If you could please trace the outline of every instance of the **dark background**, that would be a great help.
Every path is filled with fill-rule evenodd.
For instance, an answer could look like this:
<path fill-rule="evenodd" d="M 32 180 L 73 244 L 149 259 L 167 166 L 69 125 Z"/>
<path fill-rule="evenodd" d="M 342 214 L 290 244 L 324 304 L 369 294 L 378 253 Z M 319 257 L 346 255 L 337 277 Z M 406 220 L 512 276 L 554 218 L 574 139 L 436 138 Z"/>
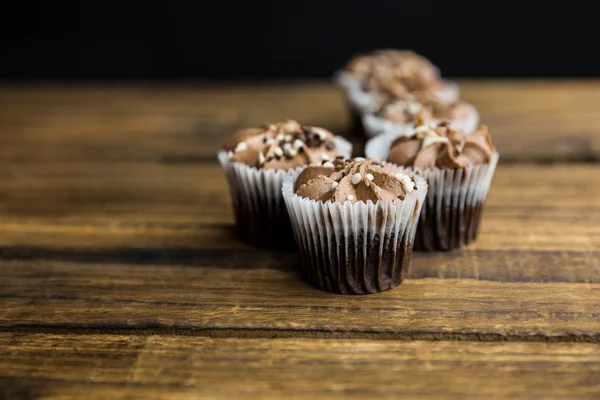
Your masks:
<path fill-rule="evenodd" d="M 176 2 L 164 2 L 154 5 L 126 1 L 111 5 L 105 2 L 59 3 L 50 1 L 6 6 L 0 13 L 2 56 L 0 60 L 0 79 L 6 81 L 41 80 L 233 80 L 307 78 L 330 78 L 333 71 L 355 52 L 388 47 L 412 49 L 426 56 L 439 66 L 445 76 L 468 77 L 597 76 L 600 72 L 600 58 L 596 53 L 600 16 L 587 3 L 571 2 L 554 3 L 531 1 L 383 1 L 379 0 L 315 1 L 260 1 L 197 2 L 192 6 Z"/>

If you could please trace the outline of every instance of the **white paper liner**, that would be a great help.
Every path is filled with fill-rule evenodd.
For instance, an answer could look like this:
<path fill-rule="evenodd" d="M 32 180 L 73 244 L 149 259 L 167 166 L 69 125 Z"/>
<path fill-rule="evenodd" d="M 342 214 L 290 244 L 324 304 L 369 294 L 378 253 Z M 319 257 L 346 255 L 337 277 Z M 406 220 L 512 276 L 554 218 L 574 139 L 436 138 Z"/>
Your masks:
<path fill-rule="evenodd" d="M 360 80 L 353 75 L 343 70 L 338 70 L 334 75 L 334 81 L 341 86 L 344 90 L 351 106 L 354 110 L 360 113 L 369 113 L 373 111 L 377 105 L 376 100 L 372 93 L 363 90 Z M 460 97 L 460 90 L 459 85 L 455 82 L 444 80 L 445 84 L 442 88 L 435 90 L 436 95 L 441 99 L 450 102 L 457 101 Z"/>
<path fill-rule="evenodd" d="M 495 151 L 489 164 L 468 167 L 461 169 L 430 169 L 418 173 L 425 178 L 429 186 L 425 205 L 422 210 L 415 245 L 415 250 L 433 251 L 447 251 L 461 247 L 473 241 L 477 235 L 484 205 L 499 157 Z M 378 161 L 386 161 L 391 143 L 397 138 L 392 135 L 382 135 L 370 140 L 366 145 L 365 155 Z M 403 168 L 408 171 L 413 171 L 412 168 Z"/>
<path fill-rule="evenodd" d="M 226 151 L 219 151 L 218 158 L 226 174 L 229 186 L 238 234 L 246 241 L 261 247 L 273 249 L 288 249 L 293 248 L 293 238 L 286 209 L 281 194 L 281 187 L 284 179 L 288 176 L 297 174 L 307 166 L 301 166 L 294 169 L 284 170 L 265 169 L 252 167 L 240 162 L 231 162 Z M 347 158 L 351 158 L 352 144 L 339 136 L 335 136 L 334 141 L 340 154 Z"/>
<path fill-rule="evenodd" d="M 376 136 L 382 134 L 389 134 L 398 136 L 407 136 L 411 135 L 415 125 L 412 123 L 403 124 L 395 123 L 384 118 L 375 115 L 371 113 L 365 113 L 362 117 L 363 125 L 367 136 L 370 137 Z M 472 133 L 477 129 L 479 122 L 479 115 L 475 107 L 470 104 L 466 104 L 467 110 L 467 114 L 464 118 L 458 119 L 451 119 L 450 122 L 454 128 L 467 133 Z M 442 121 L 441 119 L 437 119 L 430 122 L 438 123 Z"/>
<path fill-rule="evenodd" d="M 306 279 L 316 287 L 326 291 L 344 294 L 365 294 L 376 293 L 390 289 L 400 284 L 406 276 L 411 257 L 418 217 L 427 192 L 427 184 L 423 178 L 415 176 L 417 190 L 409 194 L 403 201 L 398 199 L 395 203 L 379 201 L 374 204 L 370 199 L 367 203 L 361 202 L 324 202 L 302 198 L 294 193 L 293 188 L 296 176 L 290 175 L 284 180 L 282 192 L 291 220 L 294 235 L 301 257 L 303 273 Z"/>
<path fill-rule="evenodd" d="M 421 251 L 447 251 L 459 248 L 468 244 L 476 239 L 483 212 L 484 205 L 498 160 L 498 152 L 494 154 L 489 164 L 468 167 L 461 169 L 440 169 L 428 170 L 421 173 L 429 184 L 430 189 L 424 206 L 422 210 L 414 249 Z"/>
<path fill-rule="evenodd" d="M 435 91 L 437 97 L 446 102 L 451 103 L 458 101 L 460 98 L 460 87 L 458 83 L 453 81 L 444 80 L 445 85 L 439 90 Z"/>
<path fill-rule="evenodd" d="M 374 137 L 368 140 L 365 145 L 365 153 L 366 157 L 371 158 L 377 161 L 381 162 L 386 161 L 392 144 L 397 138 L 405 135 L 401 133 L 389 132 Z"/>

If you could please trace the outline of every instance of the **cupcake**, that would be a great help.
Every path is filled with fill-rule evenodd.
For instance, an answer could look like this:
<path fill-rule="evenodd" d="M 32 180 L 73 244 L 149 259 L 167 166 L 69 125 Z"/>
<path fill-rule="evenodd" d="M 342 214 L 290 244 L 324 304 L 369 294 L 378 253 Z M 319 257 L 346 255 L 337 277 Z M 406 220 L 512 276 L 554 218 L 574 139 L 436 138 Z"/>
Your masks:
<path fill-rule="evenodd" d="M 291 220 L 295 238 L 300 254 L 303 275 L 307 281 L 319 289 L 340 294 L 370 294 L 388 290 L 400 284 L 406 276 L 412 253 L 416 227 L 420 210 L 427 192 L 427 185 L 424 179 L 409 172 L 401 172 L 399 167 L 388 164 L 381 164 L 368 159 L 358 158 L 351 160 L 339 158 L 332 162 L 327 162 L 320 166 L 308 166 L 301 173 L 289 176 L 284 180 L 282 192 Z"/>
<path fill-rule="evenodd" d="M 383 133 L 389 133 L 399 135 L 407 135 L 411 133 L 415 122 L 418 118 L 428 123 L 433 122 L 450 121 L 454 128 L 467 133 L 471 133 L 477 128 L 479 121 L 479 114 L 474 106 L 463 101 L 447 102 L 442 100 L 430 92 L 414 92 L 400 99 L 383 104 L 372 113 L 363 113 L 362 120 L 366 135 L 370 137 Z"/>
<path fill-rule="evenodd" d="M 366 154 L 376 160 L 385 161 L 405 167 L 407 171 L 418 171 L 427 181 L 429 188 L 426 202 L 422 210 L 415 241 L 415 250 L 428 251 L 449 251 L 463 246 L 473 241 L 477 236 L 485 201 L 499 156 L 493 147 L 487 127 L 481 125 L 474 133 L 466 134 L 455 129 L 447 122 L 429 125 L 417 120 L 418 125 L 409 136 L 381 135 L 369 140 L 366 146 Z"/>
<path fill-rule="evenodd" d="M 236 222 L 236 230 L 242 239 L 256 246 L 273 249 L 288 249 L 293 247 L 293 238 L 286 210 L 281 197 L 281 185 L 284 178 L 308 165 L 334 159 L 338 156 L 349 157 L 352 149 L 350 143 L 324 129 L 316 127 L 302 126 L 297 122 L 289 120 L 283 123 L 265 125 L 260 128 L 251 128 L 238 131 L 228 140 L 218 155 L 219 160 L 225 171 L 228 180 Z"/>
<path fill-rule="evenodd" d="M 352 109 L 358 115 L 365 112 L 372 112 L 382 104 L 397 99 L 403 99 L 409 94 L 416 91 L 426 91 L 434 93 L 437 97 L 444 101 L 451 102 L 458 100 L 460 93 L 458 84 L 441 79 L 439 71 L 429 60 L 411 51 L 405 50 L 377 50 L 370 54 L 356 56 L 347 63 L 342 70 L 335 73 L 335 79 L 344 89 Z"/>

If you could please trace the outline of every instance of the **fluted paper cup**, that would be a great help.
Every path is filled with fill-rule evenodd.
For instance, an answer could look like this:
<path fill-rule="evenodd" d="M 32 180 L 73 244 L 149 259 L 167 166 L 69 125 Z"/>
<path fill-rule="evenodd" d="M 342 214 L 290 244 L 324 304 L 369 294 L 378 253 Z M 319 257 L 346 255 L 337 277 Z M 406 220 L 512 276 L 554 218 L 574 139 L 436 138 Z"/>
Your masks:
<path fill-rule="evenodd" d="M 373 294 L 391 289 L 399 285 L 407 275 L 412 254 L 418 217 L 427 192 L 427 185 L 424 179 L 414 175 L 416 190 L 408 194 L 405 199 L 392 202 L 345 202 L 317 201 L 300 197 L 294 193 L 293 187 L 297 174 L 286 177 L 283 184 L 282 192 L 290 217 L 296 243 L 300 253 L 303 276 L 310 284 L 324 291 L 343 294 Z"/>
<path fill-rule="evenodd" d="M 417 172 L 426 179 L 429 186 L 427 197 L 422 209 L 419 224 L 416 235 L 415 246 L 415 251 L 448 251 L 459 248 L 468 244 L 475 240 L 478 234 L 485 202 L 499 157 L 496 151 L 488 164 L 472 166 L 458 169 L 442 169 L 436 168 Z M 391 144 L 397 137 L 390 135 L 381 135 L 369 141 L 365 149 L 366 156 L 379 161 L 386 161 Z M 413 172 L 413 168 L 404 168 L 404 170 Z"/>
<path fill-rule="evenodd" d="M 250 166 L 240 162 L 231 162 L 226 151 L 219 151 L 218 158 L 226 174 L 229 186 L 236 223 L 236 230 L 238 235 L 242 240 L 259 247 L 276 250 L 290 250 L 294 248 L 294 241 L 286 208 L 282 198 L 281 191 L 282 184 L 285 178 L 291 175 L 297 175 L 305 166 L 287 170 L 262 169 Z M 352 144 L 337 135 L 334 140 L 340 154 L 347 158 L 351 158 Z"/>
<path fill-rule="evenodd" d="M 377 116 L 371 113 L 365 113 L 362 117 L 362 121 L 367 138 L 382 134 L 386 134 L 395 135 L 396 137 L 403 136 L 410 136 L 414 128 L 414 123 L 409 123 L 401 124 L 390 121 L 382 117 Z M 465 118 L 449 120 L 452 126 L 457 129 L 466 133 L 472 133 L 477 129 L 479 122 L 479 115 L 475 107 L 471 104 L 467 104 L 467 114 Z M 437 123 L 442 122 L 442 119 L 436 119 L 430 122 Z"/>
<path fill-rule="evenodd" d="M 334 74 L 334 81 L 343 88 L 347 99 L 350 105 L 352 110 L 360 114 L 364 112 L 372 112 L 376 106 L 376 102 L 373 95 L 363 89 L 360 80 L 348 72 L 343 71 L 339 71 Z"/>
<path fill-rule="evenodd" d="M 428 170 L 421 173 L 430 185 L 430 189 L 425 204 L 422 209 L 415 245 L 415 251 L 448 251 L 462 247 L 474 241 L 478 234 L 484 206 L 498 159 L 498 153 L 495 153 L 489 164 L 473 166 L 460 169 L 438 169 Z"/>

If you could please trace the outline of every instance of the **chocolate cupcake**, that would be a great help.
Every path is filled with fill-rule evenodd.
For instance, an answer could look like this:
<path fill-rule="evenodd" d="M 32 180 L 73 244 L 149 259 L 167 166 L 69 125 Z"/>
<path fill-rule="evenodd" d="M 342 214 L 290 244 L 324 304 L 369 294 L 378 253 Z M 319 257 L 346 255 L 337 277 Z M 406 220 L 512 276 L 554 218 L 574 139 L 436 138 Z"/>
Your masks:
<path fill-rule="evenodd" d="M 251 128 L 238 131 L 227 141 L 218 157 L 228 179 L 238 234 L 243 240 L 260 247 L 275 249 L 293 249 L 293 238 L 286 210 L 281 197 L 281 185 L 285 177 L 300 170 L 307 165 L 319 163 L 325 160 L 332 160 L 338 156 L 349 157 L 352 149 L 351 144 L 322 128 L 302 126 L 295 121 L 290 120 L 283 123 L 265 125 L 260 128 Z"/>
<path fill-rule="evenodd" d="M 401 172 L 399 167 L 389 164 L 380 164 L 368 159 L 343 160 L 339 158 L 332 162 L 326 162 L 322 165 L 307 167 L 297 176 L 290 176 L 285 179 L 282 191 L 290 216 L 295 239 L 300 252 L 303 275 L 308 282 L 320 289 L 331 292 L 345 294 L 370 294 L 388 290 L 400 284 L 406 276 L 412 254 L 415 231 L 419 213 L 427 192 L 427 185 L 424 179 L 409 172 Z"/>
<path fill-rule="evenodd" d="M 415 242 L 415 250 L 428 251 L 449 251 L 463 246 L 473 241 L 477 236 L 486 198 L 498 159 L 498 154 L 493 147 L 487 127 L 481 125 L 474 133 L 466 134 L 454 129 L 446 122 L 435 124 L 423 124 L 419 124 L 410 136 L 381 135 L 369 140 L 366 146 L 366 154 L 376 160 L 385 160 L 421 174 L 427 181 L 429 189 L 425 205 L 422 210 Z"/>
<path fill-rule="evenodd" d="M 373 113 L 363 113 L 362 120 L 366 135 L 370 137 L 385 133 L 394 134 L 399 136 L 411 134 L 415 121 L 419 119 L 427 123 L 449 121 L 455 129 L 468 133 L 474 132 L 479 123 L 479 114 L 474 106 L 462 101 L 449 102 L 443 101 L 430 92 L 415 92 L 407 95 L 404 99 L 396 100 L 383 104 Z"/>
<path fill-rule="evenodd" d="M 460 93 L 458 84 L 441 79 L 439 71 L 429 60 L 411 51 L 405 50 L 378 50 L 369 54 L 356 56 L 349 61 L 341 71 L 336 72 L 335 77 L 336 82 L 344 88 L 353 112 L 359 115 L 366 112 L 372 112 L 383 104 L 398 99 L 404 99 L 407 95 L 416 91 L 426 91 L 434 94 L 443 101 L 454 102 L 458 100 Z"/>

